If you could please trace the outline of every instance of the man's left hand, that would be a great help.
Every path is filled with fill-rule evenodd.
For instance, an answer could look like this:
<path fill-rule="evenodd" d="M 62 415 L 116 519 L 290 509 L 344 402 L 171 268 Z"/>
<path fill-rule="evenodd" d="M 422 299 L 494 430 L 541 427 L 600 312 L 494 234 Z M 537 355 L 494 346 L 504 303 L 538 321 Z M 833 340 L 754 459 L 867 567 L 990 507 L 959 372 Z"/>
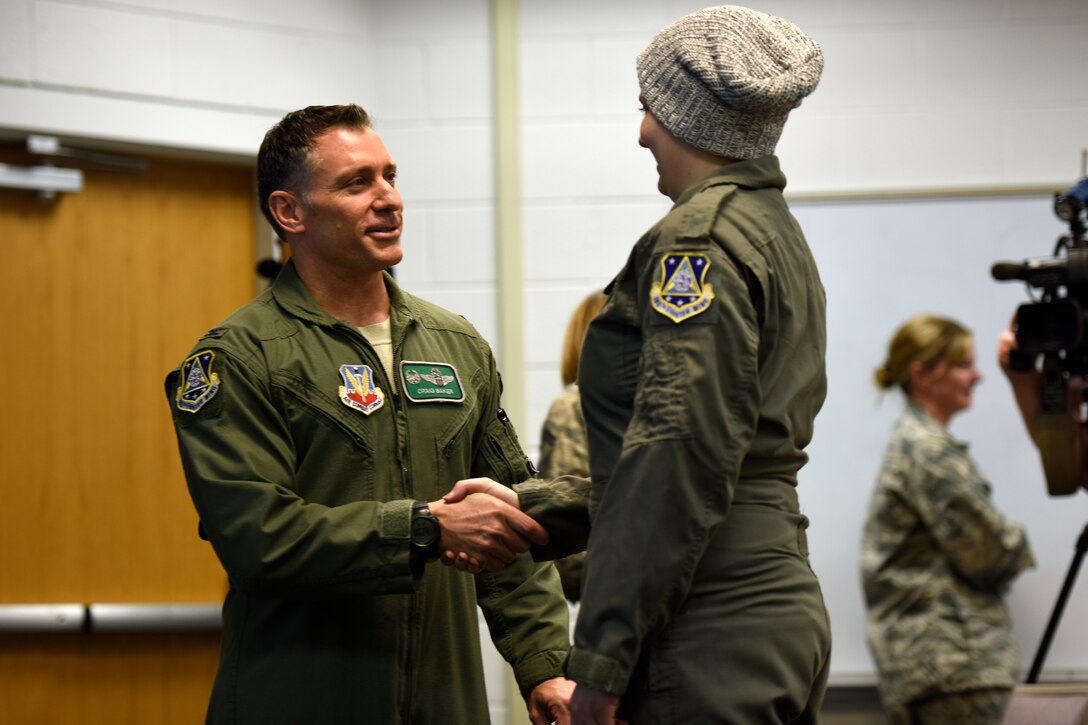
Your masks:
<path fill-rule="evenodd" d="M 532 690 L 527 699 L 527 704 L 532 725 L 570 725 L 571 718 L 569 705 L 572 693 L 575 688 L 575 682 L 560 677 L 539 682 Z"/>

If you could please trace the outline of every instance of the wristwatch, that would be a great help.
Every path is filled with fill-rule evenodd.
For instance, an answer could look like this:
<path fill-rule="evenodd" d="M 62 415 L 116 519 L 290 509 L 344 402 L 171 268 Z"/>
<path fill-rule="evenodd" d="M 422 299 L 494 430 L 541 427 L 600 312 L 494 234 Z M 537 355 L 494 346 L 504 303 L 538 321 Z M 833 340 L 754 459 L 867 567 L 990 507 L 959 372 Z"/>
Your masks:
<path fill-rule="evenodd" d="M 440 552 L 441 529 L 438 521 L 431 513 L 427 502 L 416 502 L 412 508 L 410 534 L 410 538 L 414 556 L 426 560 L 438 556 Z"/>

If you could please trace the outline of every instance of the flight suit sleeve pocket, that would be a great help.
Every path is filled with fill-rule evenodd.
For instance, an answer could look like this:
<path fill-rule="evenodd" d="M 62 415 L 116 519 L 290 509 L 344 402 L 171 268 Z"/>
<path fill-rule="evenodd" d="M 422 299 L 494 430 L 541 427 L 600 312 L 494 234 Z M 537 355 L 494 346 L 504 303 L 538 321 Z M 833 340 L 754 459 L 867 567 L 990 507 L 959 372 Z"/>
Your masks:
<path fill-rule="evenodd" d="M 510 486 L 531 477 L 535 472 L 520 446 L 512 426 L 504 410 L 499 409 L 494 420 L 489 422 L 481 450 L 484 464 L 488 470 L 482 474 Z"/>

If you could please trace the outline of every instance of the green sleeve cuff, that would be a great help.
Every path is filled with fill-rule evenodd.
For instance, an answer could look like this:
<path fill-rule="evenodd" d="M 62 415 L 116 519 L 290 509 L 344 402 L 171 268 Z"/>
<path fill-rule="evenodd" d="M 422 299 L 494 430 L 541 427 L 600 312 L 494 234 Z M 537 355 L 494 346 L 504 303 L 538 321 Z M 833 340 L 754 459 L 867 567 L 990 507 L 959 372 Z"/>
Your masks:
<path fill-rule="evenodd" d="M 411 523 L 412 507 L 416 501 L 410 499 L 388 501 L 381 505 L 379 534 L 383 542 L 383 548 L 387 553 L 391 567 L 387 582 L 386 593 L 415 593 L 420 587 L 426 561 L 411 558 Z"/>
<path fill-rule="evenodd" d="M 387 501 L 382 504 L 380 523 L 380 536 L 384 539 L 403 539 L 406 545 L 410 542 L 412 506 L 416 503 L 411 499 Z"/>
<path fill-rule="evenodd" d="M 519 507 L 548 531 L 550 538 L 549 543 L 543 546 L 534 545 L 531 550 L 534 561 L 554 560 L 585 550 L 590 530 L 589 506 L 590 500 L 590 484 L 588 480 L 570 476 L 563 476 L 548 482 L 537 479 L 531 479 L 513 486 L 519 497 Z"/>
<path fill-rule="evenodd" d="M 563 677 L 563 663 L 567 655 L 567 650 L 549 650 L 540 652 L 525 659 L 514 667 L 515 678 L 519 689 L 523 694 L 527 694 L 540 682 L 558 677 Z"/>
<path fill-rule="evenodd" d="M 600 691 L 617 694 L 625 693 L 630 673 L 623 671 L 619 662 L 610 658 L 591 652 L 575 648 L 571 650 L 565 665 L 565 671 L 567 678 Z"/>

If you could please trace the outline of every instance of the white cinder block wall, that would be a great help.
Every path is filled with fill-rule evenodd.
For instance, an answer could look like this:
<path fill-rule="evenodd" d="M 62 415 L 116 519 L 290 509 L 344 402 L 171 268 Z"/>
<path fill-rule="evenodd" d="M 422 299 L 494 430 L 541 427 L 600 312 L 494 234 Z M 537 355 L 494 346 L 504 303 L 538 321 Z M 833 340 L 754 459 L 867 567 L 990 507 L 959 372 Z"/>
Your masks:
<path fill-rule="evenodd" d="M 406 259 L 397 272 L 404 286 L 467 316 L 498 349 L 489 10 L 488 0 L 313 0 L 303 6 L 287 0 L 193 0 L 181 6 L 166 0 L 0 0 L 0 134 L 43 132 L 90 144 L 142 146 L 172 152 L 251 160 L 264 131 L 285 112 L 308 104 L 356 101 L 368 109 L 399 164 L 407 206 Z M 821 42 L 826 54 L 825 79 L 788 123 L 779 151 L 793 194 L 1065 186 L 1080 173 L 1080 152 L 1088 143 L 1088 4 L 1080 0 L 892 0 L 752 0 L 751 7 L 790 18 Z M 654 163 L 636 142 L 639 119 L 633 58 L 659 27 L 705 4 L 688 0 L 521 0 L 520 13 L 524 277 L 527 409 L 516 413 L 525 445 L 535 456 L 537 431 L 559 383 L 557 356 L 567 315 L 586 292 L 605 283 L 623 262 L 632 243 L 668 206 L 655 191 Z M 502 691 L 496 686 L 496 721 L 503 721 Z"/>
<path fill-rule="evenodd" d="M 793 194 L 1051 185 L 1064 189 L 1080 171 L 1080 150 L 1088 145 L 1088 84 L 1075 80 L 1088 69 L 1088 4 L 1077 0 L 949 2 L 920 0 L 875 3 L 862 0 L 752 0 L 750 7 L 789 18 L 821 42 L 827 60 L 821 86 L 791 117 L 778 150 Z M 544 0 L 521 4 L 521 41 L 525 235 L 526 353 L 529 387 L 527 440 L 533 441 L 559 383 L 556 360 L 567 315 L 587 291 L 606 282 L 625 260 L 631 244 L 668 206 L 657 193 L 651 154 L 637 146 L 638 108 L 634 57 L 662 25 L 709 3 L 612 0 Z"/>

